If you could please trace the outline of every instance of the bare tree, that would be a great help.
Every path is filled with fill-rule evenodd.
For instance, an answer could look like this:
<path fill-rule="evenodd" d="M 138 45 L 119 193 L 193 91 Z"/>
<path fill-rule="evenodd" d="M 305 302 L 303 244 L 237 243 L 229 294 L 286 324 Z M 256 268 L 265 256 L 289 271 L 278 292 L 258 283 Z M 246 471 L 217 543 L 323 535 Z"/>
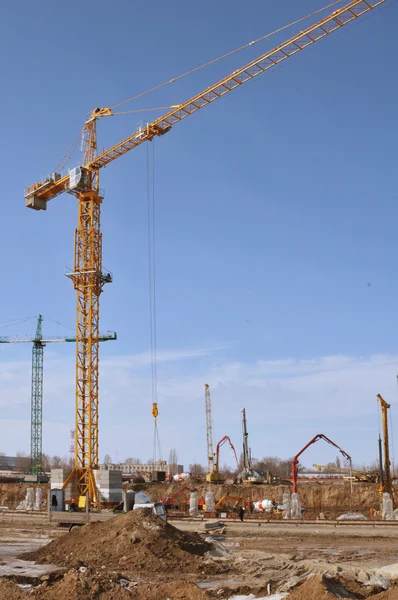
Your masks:
<path fill-rule="evenodd" d="M 142 459 L 133 457 L 129 457 L 125 459 L 125 464 L 132 465 L 138 465 L 142 464 L 141 460 Z"/>
<path fill-rule="evenodd" d="M 44 453 L 42 455 L 42 468 L 45 472 L 49 472 L 51 469 L 51 459 L 49 455 Z"/>
<path fill-rule="evenodd" d="M 224 464 L 220 470 L 221 474 L 226 478 L 234 478 L 237 474 L 236 467 L 235 469 L 231 469 L 231 467 L 226 464 Z"/>
<path fill-rule="evenodd" d="M 105 454 L 104 459 L 104 464 L 108 465 L 111 464 L 112 464 L 112 458 L 109 454 Z"/>
<path fill-rule="evenodd" d="M 57 469 L 62 468 L 63 464 L 62 458 L 60 456 L 56 455 L 52 457 L 51 464 L 52 468 Z"/>
<path fill-rule="evenodd" d="M 272 475 L 276 475 L 283 478 L 291 476 L 292 464 L 292 458 L 284 459 L 277 457 L 265 457 L 258 461 L 252 460 L 253 468 L 257 471 L 261 473 L 266 473 L 268 470 Z M 299 463 L 298 466 L 298 470 L 300 473 L 304 469 L 303 465 Z"/>
<path fill-rule="evenodd" d="M 203 477 L 206 473 L 207 468 L 203 465 L 195 462 L 189 465 L 189 472 L 195 477 Z"/>
<path fill-rule="evenodd" d="M 30 462 L 30 458 L 26 452 L 21 450 L 18 450 L 16 454 L 17 460 L 16 462 L 17 470 L 21 472 L 25 472 L 28 470 Z"/>

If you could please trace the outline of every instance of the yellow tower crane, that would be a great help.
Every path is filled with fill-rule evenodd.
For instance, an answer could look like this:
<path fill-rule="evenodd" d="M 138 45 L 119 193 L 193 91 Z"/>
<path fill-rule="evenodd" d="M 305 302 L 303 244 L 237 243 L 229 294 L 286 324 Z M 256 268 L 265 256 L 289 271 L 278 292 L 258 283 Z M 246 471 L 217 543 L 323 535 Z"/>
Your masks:
<path fill-rule="evenodd" d="M 113 116 L 111 108 L 95 108 L 84 127 L 84 150 L 82 166 L 71 170 L 66 176 L 54 172 L 44 180 L 33 184 L 25 190 L 26 206 L 36 210 L 46 210 L 48 201 L 65 192 L 73 194 L 78 199 L 78 224 L 75 233 L 74 270 L 69 275 L 76 291 L 76 416 L 75 465 L 69 480 L 76 478 L 79 495 L 88 495 L 91 505 L 98 506 L 98 498 L 93 471 L 98 468 L 98 346 L 99 324 L 99 298 L 105 284 L 112 281 L 111 274 L 102 270 L 102 240 L 100 226 L 100 215 L 103 198 L 99 185 L 99 170 L 138 146 L 166 133 L 177 123 L 275 66 L 386 2 L 388 0 L 352 0 L 347 4 L 288 40 L 257 58 L 145 126 L 112 147 L 97 155 L 96 123 L 99 118 Z"/>

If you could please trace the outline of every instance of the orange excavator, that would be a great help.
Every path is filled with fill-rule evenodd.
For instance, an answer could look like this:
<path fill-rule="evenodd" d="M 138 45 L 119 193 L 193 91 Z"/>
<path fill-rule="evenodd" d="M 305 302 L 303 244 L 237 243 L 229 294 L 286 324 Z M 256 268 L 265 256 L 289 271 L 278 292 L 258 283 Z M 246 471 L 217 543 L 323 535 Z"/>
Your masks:
<path fill-rule="evenodd" d="M 180 487 L 172 496 L 166 497 L 166 498 L 163 502 L 166 508 L 178 508 L 179 506 L 177 500 L 178 496 L 184 492 L 188 493 L 192 491 L 190 487 L 187 485 Z M 183 501 L 181 503 L 185 505 L 186 501 L 186 496 Z"/>

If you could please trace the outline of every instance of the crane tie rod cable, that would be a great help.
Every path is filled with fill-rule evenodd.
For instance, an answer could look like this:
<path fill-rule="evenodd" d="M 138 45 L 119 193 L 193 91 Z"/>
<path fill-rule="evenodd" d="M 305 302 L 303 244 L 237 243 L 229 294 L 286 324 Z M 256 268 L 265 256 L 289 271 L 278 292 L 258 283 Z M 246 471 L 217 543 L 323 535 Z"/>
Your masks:
<path fill-rule="evenodd" d="M 270 39 L 273 36 L 322 12 L 335 6 L 342 3 L 344 0 L 336 0 L 322 8 L 315 11 L 267 34 L 201 65 L 149 89 L 119 103 L 112 106 L 112 110 L 135 100 L 181 79 L 187 76 L 237 53 L 266 39 Z M 61 171 L 63 170 L 75 151 L 81 138 L 81 132 L 62 157 L 55 167 L 54 172 L 61 164 Z M 139 109 L 131 111 L 119 111 L 113 114 L 118 115 L 167 109 L 172 108 L 177 108 L 174 106 L 163 107 L 144 109 Z"/>
<path fill-rule="evenodd" d="M 112 106 L 111 109 L 113 109 L 133 101 L 165 86 L 175 82 L 189 75 L 243 50 L 275 35 L 291 27 L 341 3 L 344 0 L 336 0 L 330 4 L 292 22 L 261 37 L 216 58 L 190 70 L 176 77 L 155 86 L 130 98 Z"/>

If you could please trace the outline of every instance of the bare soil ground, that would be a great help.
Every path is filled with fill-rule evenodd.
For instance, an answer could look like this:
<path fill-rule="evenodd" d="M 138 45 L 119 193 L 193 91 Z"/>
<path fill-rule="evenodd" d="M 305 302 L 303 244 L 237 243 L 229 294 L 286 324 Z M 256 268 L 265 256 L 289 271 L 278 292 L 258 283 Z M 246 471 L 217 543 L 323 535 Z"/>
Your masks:
<path fill-rule="evenodd" d="M 147 512 L 135 511 L 102 523 L 92 523 L 70 533 L 42 524 L 0 523 L 0 570 L 10 564 L 22 550 L 31 550 L 19 556 L 20 563 L 5 577 L 0 577 L 0 600 L 20 600 L 30 598 L 41 600 L 123 600 L 127 598 L 141 600 L 183 600 L 228 599 L 234 594 L 253 594 L 258 597 L 277 592 L 288 592 L 287 600 L 329 600 L 333 598 L 371 598 L 375 600 L 398 600 L 398 590 L 393 579 L 379 574 L 380 567 L 398 563 L 398 528 L 390 525 L 376 526 L 304 524 L 290 525 L 283 522 L 266 523 L 226 521 L 226 533 L 220 540 L 214 539 L 209 556 L 209 546 L 204 539 L 204 523 L 200 521 L 171 521 L 166 524 Z M 42 573 L 29 569 L 29 559 L 58 566 Z M 20 585 L 29 585 L 27 590 Z"/>

